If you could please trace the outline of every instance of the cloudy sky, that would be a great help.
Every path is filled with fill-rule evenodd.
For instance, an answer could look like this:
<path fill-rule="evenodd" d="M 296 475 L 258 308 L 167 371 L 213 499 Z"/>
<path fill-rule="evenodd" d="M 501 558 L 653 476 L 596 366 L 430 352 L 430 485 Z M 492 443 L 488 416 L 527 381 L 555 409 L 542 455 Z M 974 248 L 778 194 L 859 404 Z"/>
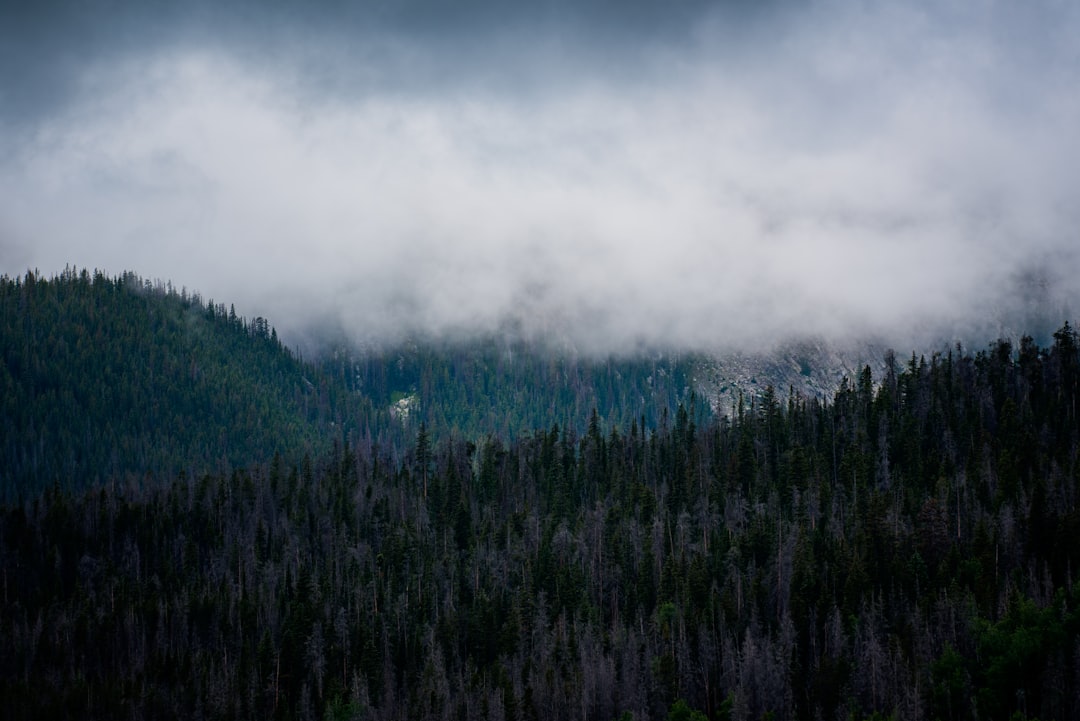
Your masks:
<path fill-rule="evenodd" d="M 492 330 L 512 321 L 529 331 L 565 333 L 582 347 L 611 348 L 660 343 L 738 347 L 804 334 L 836 339 L 871 334 L 903 339 L 919 333 L 947 333 L 1043 294 L 1054 308 L 1075 309 L 1080 261 L 1080 4 L 1066 0 L 1006 0 L 744 2 L 571 0 L 513 3 L 496 0 L 321 0 L 309 2 L 91 0 L 67 3 L 4 3 L 0 12 L 0 273 L 58 272 L 68 264 L 163 279 L 271 320 L 287 339 L 302 343 L 312 327 L 339 326 L 358 340 L 381 340 L 411 331 L 444 334 Z"/>

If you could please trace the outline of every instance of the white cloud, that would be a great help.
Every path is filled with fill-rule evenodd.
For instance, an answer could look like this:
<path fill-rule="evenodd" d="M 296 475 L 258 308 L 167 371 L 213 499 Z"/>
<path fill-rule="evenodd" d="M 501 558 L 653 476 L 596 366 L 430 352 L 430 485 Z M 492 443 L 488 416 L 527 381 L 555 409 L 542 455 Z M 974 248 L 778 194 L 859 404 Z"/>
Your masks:
<path fill-rule="evenodd" d="M 338 320 L 356 338 L 378 339 L 406 329 L 438 333 L 490 329 L 514 315 L 528 327 L 557 327 L 584 347 L 613 348 L 639 342 L 746 346 L 798 334 L 910 334 L 926 327 L 950 332 L 993 307 L 1006 307 L 1015 273 L 1052 259 L 1059 278 L 1075 270 L 1078 214 L 1071 197 L 1079 185 L 1077 58 L 1049 25 L 1033 24 L 1045 36 L 1037 58 L 1000 37 L 1003 10 L 993 9 L 985 24 L 946 22 L 925 12 L 843 7 L 805 12 L 777 25 L 773 43 L 723 47 L 728 29 L 703 26 L 695 49 L 658 56 L 642 79 L 604 81 L 603 74 L 565 75 L 565 57 L 554 74 L 524 93 L 497 91 L 482 84 L 421 87 L 399 92 L 308 87 L 287 60 L 267 66 L 193 45 L 102 66 L 83 80 L 96 92 L 48 119 L 0 170 L 0 271 L 18 273 L 26 264 L 57 271 L 67 263 L 170 279 L 271 321 L 297 339 L 314 318 Z"/>

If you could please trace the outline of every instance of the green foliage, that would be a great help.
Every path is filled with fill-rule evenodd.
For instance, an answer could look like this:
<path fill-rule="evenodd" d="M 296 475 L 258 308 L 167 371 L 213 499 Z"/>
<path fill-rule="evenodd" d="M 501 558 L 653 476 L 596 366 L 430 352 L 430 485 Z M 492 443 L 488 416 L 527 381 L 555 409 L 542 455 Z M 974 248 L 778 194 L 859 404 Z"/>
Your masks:
<path fill-rule="evenodd" d="M 967 660 L 950 644 L 946 643 L 945 648 L 940 657 L 931 665 L 931 673 L 933 680 L 932 700 L 935 717 L 945 720 L 960 718 L 968 704 L 969 680 L 967 669 Z"/>
<path fill-rule="evenodd" d="M 538 367 L 524 396 L 500 387 L 517 372 L 497 369 L 503 353 L 448 361 L 418 353 L 403 360 L 325 361 L 317 372 L 281 349 L 265 322 L 244 322 L 219 307 L 140 283 L 68 274 L 59 279 L 4 281 L 0 388 L 6 395 L 2 474 L 24 494 L 0 507 L 0 692 L 9 717 L 152 718 L 714 718 L 1076 718 L 1080 703 L 1070 685 L 1080 671 L 1080 589 L 1073 580 L 1080 563 L 1078 343 L 1067 326 L 1046 350 L 1025 339 L 1016 355 L 1008 343 L 894 364 L 878 387 L 865 369 L 830 400 L 751 398 L 733 419 L 706 419 L 689 403 L 623 424 L 619 385 L 564 358 Z M 487 424 L 470 389 L 482 389 L 529 429 L 450 434 L 448 428 Z M 394 389 L 418 394 L 420 415 L 403 422 L 384 413 Z M 160 473 L 157 483 L 115 483 L 114 470 Z M 92 372 L 121 385 L 104 389 L 77 380 Z M 173 420 L 149 425 L 132 420 L 131 412 Z M 120 326 L 94 315 L 99 307 L 126 319 Z M 40 342 L 74 367 L 55 367 Z"/>
<path fill-rule="evenodd" d="M 708 409 L 691 398 L 688 371 L 693 358 L 646 360 L 584 357 L 538 345 L 496 337 L 461 343 L 414 343 L 357 354 L 339 349 L 314 362 L 305 362 L 284 347 L 265 318 L 244 319 L 222 305 L 128 273 L 116 278 L 69 269 L 57 277 L 0 278 L 0 416 L 6 421 L 0 429 L 0 499 L 31 495 L 55 483 L 71 490 L 109 481 L 169 477 L 183 469 L 193 475 L 262 462 L 277 452 L 294 462 L 306 452 L 323 453 L 340 439 L 404 447 L 423 425 L 431 438 L 508 439 L 557 423 L 576 437 L 642 421 L 654 424 L 685 402 L 697 421 L 708 417 Z M 395 405 L 407 399 L 405 411 Z"/>
<path fill-rule="evenodd" d="M 635 421 L 657 427 L 665 417 L 675 415 L 681 403 L 688 423 L 705 421 L 711 415 L 708 407 L 693 397 L 690 379 L 696 356 L 667 355 L 651 358 L 629 357 L 594 357 L 506 334 L 464 341 L 424 340 L 354 353 L 342 348 L 319 364 L 327 375 L 339 380 L 347 393 L 361 392 L 381 408 L 408 398 L 414 399 L 407 422 L 414 426 L 423 421 L 435 439 L 454 435 L 475 440 L 490 436 L 508 439 L 556 424 L 581 438 L 591 429 L 605 433 L 616 427 L 627 429 Z"/>
<path fill-rule="evenodd" d="M 361 721 L 367 717 L 365 710 L 357 701 L 347 701 L 339 697 L 334 697 L 327 705 L 325 713 L 323 717 L 325 721 Z"/>
<path fill-rule="evenodd" d="M 171 476 L 184 469 L 194 475 L 264 461 L 277 452 L 296 459 L 305 451 L 327 451 L 333 415 L 322 380 L 284 348 L 264 318 L 248 321 L 210 301 L 126 274 L 116 278 L 71 269 L 48 281 L 28 272 L 24 278 L 0 278 L 0 427 L 0 497 L 31 495 L 52 484 L 68 488 L 109 481 Z"/>
<path fill-rule="evenodd" d="M 732 690 L 720 704 L 716 712 L 715 721 L 731 721 L 733 711 L 735 702 L 735 695 Z"/>
<path fill-rule="evenodd" d="M 1064 702 L 1055 695 L 1061 691 L 1051 689 L 1050 699 L 1041 699 L 1045 692 L 1043 681 L 1049 666 L 1062 651 L 1071 653 L 1080 632 L 1080 582 L 1069 589 L 1059 588 L 1049 606 L 1041 607 L 1029 598 L 1013 598 L 1004 617 L 996 622 L 978 619 L 975 627 L 978 663 L 971 671 L 980 685 L 977 696 L 981 712 L 991 717 L 999 717 L 1009 712 L 1019 700 L 1036 707 L 1044 701 L 1057 705 Z"/>
<path fill-rule="evenodd" d="M 706 715 L 700 711 L 691 709 L 685 700 L 680 698 L 674 702 L 667 716 L 667 721 L 708 721 Z"/>

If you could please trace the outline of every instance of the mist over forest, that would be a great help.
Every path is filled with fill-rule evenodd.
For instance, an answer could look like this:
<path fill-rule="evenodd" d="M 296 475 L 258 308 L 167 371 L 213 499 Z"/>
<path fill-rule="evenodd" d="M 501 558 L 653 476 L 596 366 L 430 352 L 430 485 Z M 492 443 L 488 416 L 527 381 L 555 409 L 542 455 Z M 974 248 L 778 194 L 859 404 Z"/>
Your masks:
<path fill-rule="evenodd" d="M 828 395 L 781 394 L 771 385 L 740 395 L 730 414 L 716 414 L 694 390 L 702 361 L 691 356 L 571 357 L 496 338 L 464 345 L 411 344 L 361 356 L 340 352 L 307 361 L 290 352 L 268 321 L 141 278 L 68 270 L 56 277 L 0 277 L 0 647 L 0 693 L 11 718 L 572 719 L 1073 718 L 1080 714 L 1080 580 L 1080 505 L 1080 336 L 1066 323 L 1043 345 L 1030 337 L 906 358 L 886 351 L 882 365 L 845 375 Z"/>
<path fill-rule="evenodd" d="M 688 720 L 1080 719 L 1080 336 L 1080 203 L 1080 5 L 1059 0 L 883 3 L 714 0 L 570 2 L 286 0 L 64 0 L 0 6 L 0 698 L 11 719 Z"/>
<path fill-rule="evenodd" d="M 903 7 L 841 2 L 544 3 L 512 8 L 486 2 L 441 3 L 248 3 L 62 3 L 3 10 L 0 122 L 0 271 L 56 273 L 68 265 L 170 280 L 272 320 L 291 345 L 313 343 L 325 327 L 343 332 L 355 342 L 392 342 L 416 334 L 466 337 L 512 325 L 539 335 L 555 332 L 597 353 L 668 344 L 693 348 L 762 349 L 794 334 L 841 342 L 879 336 L 900 349 L 978 333 L 980 345 L 1015 323 L 1035 277 L 1057 328 L 1076 304 L 1078 140 L 1080 122 L 1075 45 L 1080 13 L 1071 3 L 909 3 Z"/>

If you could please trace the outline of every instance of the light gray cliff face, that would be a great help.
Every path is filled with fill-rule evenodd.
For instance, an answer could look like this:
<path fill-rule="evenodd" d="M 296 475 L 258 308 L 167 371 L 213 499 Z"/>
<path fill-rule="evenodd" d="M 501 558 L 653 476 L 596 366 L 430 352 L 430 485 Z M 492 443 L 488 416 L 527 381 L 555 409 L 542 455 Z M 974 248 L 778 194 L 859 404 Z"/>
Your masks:
<path fill-rule="evenodd" d="M 770 352 L 742 353 L 718 353 L 703 357 L 693 372 L 694 390 L 708 401 L 713 411 L 721 415 L 734 415 L 741 395 L 747 407 L 753 399 L 762 397 L 770 385 L 779 398 L 784 399 L 793 393 L 802 397 L 832 398 L 844 377 L 855 379 L 865 366 L 870 367 L 876 384 L 886 373 L 886 344 L 869 342 L 838 347 L 825 342 L 809 340 L 785 344 Z"/>

